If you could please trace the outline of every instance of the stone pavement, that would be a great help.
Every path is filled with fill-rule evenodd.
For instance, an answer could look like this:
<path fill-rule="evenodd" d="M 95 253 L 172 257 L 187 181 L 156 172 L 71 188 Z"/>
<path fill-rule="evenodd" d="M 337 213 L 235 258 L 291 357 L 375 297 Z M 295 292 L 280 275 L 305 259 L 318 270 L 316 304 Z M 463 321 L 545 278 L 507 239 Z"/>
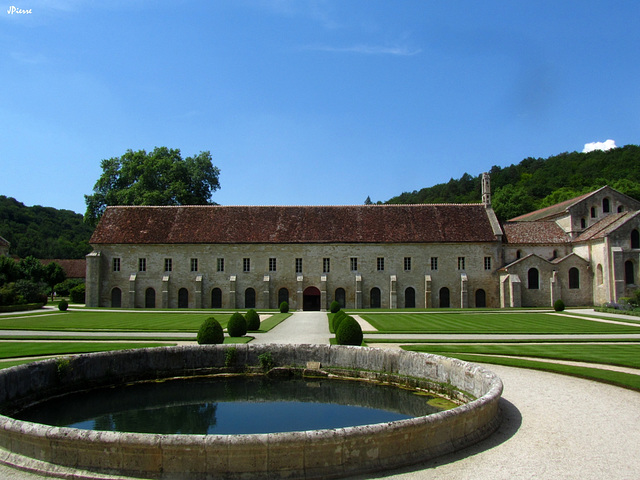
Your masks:
<path fill-rule="evenodd" d="M 640 478 L 640 393 L 596 382 L 550 373 L 492 365 L 485 366 L 502 377 L 505 387 L 502 403 L 504 420 L 497 432 L 487 439 L 462 451 L 410 468 L 355 478 L 387 478 L 395 480 L 414 480 L 541 479 L 620 480 Z M 325 314 L 308 312 L 294 314 L 270 332 L 257 335 L 255 341 L 263 343 L 328 343 L 330 337 Z M 43 480 L 43 477 L 0 466 L 0 478 L 10 480 Z"/>

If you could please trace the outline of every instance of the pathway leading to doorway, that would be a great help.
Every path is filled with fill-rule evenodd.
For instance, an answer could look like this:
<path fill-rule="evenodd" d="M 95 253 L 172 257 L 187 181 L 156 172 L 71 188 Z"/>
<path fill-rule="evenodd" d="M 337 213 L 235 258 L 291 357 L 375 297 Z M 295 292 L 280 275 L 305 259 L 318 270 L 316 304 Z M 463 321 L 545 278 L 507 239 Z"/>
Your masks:
<path fill-rule="evenodd" d="M 328 325 L 327 313 L 316 311 L 304 311 L 302 312 L 294 312 L 291 316 L 269 331 L 261 334 L 255 334 L 255 339 L 250 343 L 256 343 L 267 344 L 271 343 L 298 344 L 329 344 L 331 336 Z"/>

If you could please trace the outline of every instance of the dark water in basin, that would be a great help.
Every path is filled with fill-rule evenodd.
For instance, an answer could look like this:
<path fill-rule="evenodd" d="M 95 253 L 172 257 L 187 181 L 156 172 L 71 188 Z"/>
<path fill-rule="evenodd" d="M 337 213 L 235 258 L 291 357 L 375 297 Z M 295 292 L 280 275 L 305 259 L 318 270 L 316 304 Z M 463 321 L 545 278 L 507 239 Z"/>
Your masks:
<path fill-rule="evenodd" d="M 24 410 L 13 417 L 31 422 L 85 429 L 145 433 L 176 434 L 237 434 L 281 432 L 336 428 L 394 421 L 435 413 L 438 409 L 427 404 L 431 397 L 395 387 L 346 380 L 271 379 L 264 377 L 202 378 L 176 379 L 160 382 L 148 382 L 93 390 L 49 400 Z"/>

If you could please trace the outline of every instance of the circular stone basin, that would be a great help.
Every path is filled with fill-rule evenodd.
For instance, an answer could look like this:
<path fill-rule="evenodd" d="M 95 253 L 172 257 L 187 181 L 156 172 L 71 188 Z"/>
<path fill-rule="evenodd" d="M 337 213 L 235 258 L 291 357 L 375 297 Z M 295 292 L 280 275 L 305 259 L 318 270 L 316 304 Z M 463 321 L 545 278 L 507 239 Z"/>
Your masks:
<path fill-rule="evenodd" d="M 488 436 L 498 427 L 500 420 L 498 404 L 503 389 L 499 377 L 480 366 L 444 357 L 397 350 L 321 345 L 236 345 L 167 347 L 81 355 L 32 363 L 0 371 L 0 462 L 32 471 L 83 478 L 106 478 L 110 474 L 144 478 L 212 479 L 217 478 L 333 478 L 389 469 L 419 462 L 466 447 Z M 50 426 L 10 418 L 28 405 L 73 392 L 148 380 L 200 376 L 262 373 L 261 362 L 268 354 L 275 367 L 268 375 L 322 376 L 363 379 L 419 389 L 443 395 L 462 404 L 458 407 L 429 415 L 384 423 L 331 429 L 242 435 L 200 435 L 123 433 Z"/>

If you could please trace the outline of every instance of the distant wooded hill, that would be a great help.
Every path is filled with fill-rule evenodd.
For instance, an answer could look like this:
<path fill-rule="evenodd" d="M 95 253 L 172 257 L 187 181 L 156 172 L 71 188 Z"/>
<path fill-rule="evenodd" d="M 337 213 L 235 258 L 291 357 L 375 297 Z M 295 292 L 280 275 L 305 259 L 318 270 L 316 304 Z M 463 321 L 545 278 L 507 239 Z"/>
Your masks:
<path fill-rule="evenodd" d="M 635 144 L 604 151 L 563 153 L 546 159 L 528 157 L 518 164 L 505 167 L 493 166 L 489 171 L 491 176 L 492 204 L 499 219 L 503 221 L 534 210 L 558 203 L 607 185 L 640 201 L 640 147 Z M 477 203 L 481 201 L 481 173 L 474 178 L 466 172 L 461 178 L 416 191 L 403 193 L 384 202 L 390 204 L 435 203 Z"/>
<path fill-rule="evenodd" d="M 15 257 L 24 258 L 30 255 L 42 259 L 75 259 L 82 258 L 91 251 L 89 240 L 94 229 L 83 222 L 83 215 L 67 210 L 60 210 L 50 207 L 36 206 L 28 207 L 13 198 L 0 195 L 0 235 L 11 243 L 10 255 Z"/>

